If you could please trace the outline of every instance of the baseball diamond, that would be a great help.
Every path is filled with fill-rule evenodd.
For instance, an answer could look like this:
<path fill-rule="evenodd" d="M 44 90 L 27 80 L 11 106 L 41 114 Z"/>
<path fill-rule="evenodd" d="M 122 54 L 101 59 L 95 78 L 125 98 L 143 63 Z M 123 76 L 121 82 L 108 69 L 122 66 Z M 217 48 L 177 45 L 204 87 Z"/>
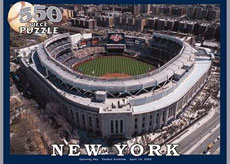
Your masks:
<path fill-rule="evenodd" d="M 90 75 L 93 76 L 103 76 L 107 74 L 115 73 L 126 74 L 132 76 L 143 74 L 148 72 L 154 69 L 155 68 L 153 65 L 137 60 L 133 58 L 122 56 L 102 56 L 104 57 L 99 57 L 94 59 L 80 64 L 75 67 L 76 70 L 84 74 Z M 118 77 L 120 76 L 115 76 Z"/>

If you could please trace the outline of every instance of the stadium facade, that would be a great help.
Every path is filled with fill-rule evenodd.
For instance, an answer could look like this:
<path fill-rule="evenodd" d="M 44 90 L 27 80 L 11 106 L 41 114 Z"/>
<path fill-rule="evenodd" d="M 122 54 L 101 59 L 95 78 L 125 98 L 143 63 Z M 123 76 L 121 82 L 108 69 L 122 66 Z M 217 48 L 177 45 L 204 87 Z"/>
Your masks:
<path fill-rule="evenodd" d="M 22 68 L 25 73 L 28 80 L 36 89 L 37 93 L 46 97 L 46 101 L 56 103 L 60 106 L 60 110 L 73 125 L 90 132 L 94 132 L 100 134 L 103 138 L 116 137 L 122 137 L 129 138 L 133 135 L 140 134 L 158 129 L 174 120 L 184 109 L 206 82 L 211 70 L 212 61 L 209 56 L 200 55 L 191 45 L 178 38 L 166 35 L 156 33 L 150 38 L 144 38 L 132 36 L 113 36 L 117 43 L 110 44 L 106 36 L 98 37 L 94 37 L 90 34 L 82 34 L 70 35 L 67 33 L 54 36 L 35 46 L 20 50 L 18 57 Z M 135 58 L 143 60 L 147 60 L 151 63 L 157 65 L 157 69 L 135 76 L 123 78 L 112 78 L 108 79 L 99 77 L 86 75 L 73 69 L 76 64 L 87 60 L 92 60 L 98 55 L 107 54 L 108 50 L 110 52 L 124 53 Z"/>

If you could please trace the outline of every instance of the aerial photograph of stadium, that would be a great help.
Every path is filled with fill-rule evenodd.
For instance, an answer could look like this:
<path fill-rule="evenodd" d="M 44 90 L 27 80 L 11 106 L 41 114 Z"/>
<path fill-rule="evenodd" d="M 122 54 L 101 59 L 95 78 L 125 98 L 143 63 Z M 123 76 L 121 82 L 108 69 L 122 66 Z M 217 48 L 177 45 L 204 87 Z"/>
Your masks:
<path fill-rule="evenodd" d="M 52 144 L 102 144 L 103 148 L 99 150 L 99 154 L 118 154 L 113 144 L 127 144 L 128 148 L 124 150 L 126 155 L 130 154 L 129 148 L 138 143 L 144 147 L 144 153 L 148 154 L 148 144 L 154 144 L 161 145 L 161 153 L 164 154 L 166 150 L 166 144 L 179 144 L 177 151 L 184 155 L 213 155 L 220 154 L 220 37 L 220 6 L 213 4 L 180 5 L 170 4 L 102 4 L 98 5 L 92 4 L 50 4 L 45 7 L 56 6 L 62 11 L 62 22 L 54 23 L 44 20 L 51 28 L 58 27 L 58 35 L 19 34 L 11 29 L 10 34 L 10 154 L 31 154 L 46 155 L 52 153 Z M 81 147 L 80 154 L 86 154 L 85 148 Z"/>

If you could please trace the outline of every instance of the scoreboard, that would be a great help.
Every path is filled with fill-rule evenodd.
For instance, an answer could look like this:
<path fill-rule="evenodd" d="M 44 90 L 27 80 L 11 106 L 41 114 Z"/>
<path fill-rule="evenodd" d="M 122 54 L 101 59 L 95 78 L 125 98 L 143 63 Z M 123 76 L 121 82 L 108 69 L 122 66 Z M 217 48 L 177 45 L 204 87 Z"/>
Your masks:
<path fill-rule="evenodd" d="M 125 38 L 125 34 L 123 33 L 108 33 L 107 43 L 106 48 L 107 53 L 110 54 L 123 54 L 126 47 Z"/>
<path fill-rule="evenodd" d="M 125 34 L 123 33 L 108 33 L 108 44 L 125 44 Z"/>

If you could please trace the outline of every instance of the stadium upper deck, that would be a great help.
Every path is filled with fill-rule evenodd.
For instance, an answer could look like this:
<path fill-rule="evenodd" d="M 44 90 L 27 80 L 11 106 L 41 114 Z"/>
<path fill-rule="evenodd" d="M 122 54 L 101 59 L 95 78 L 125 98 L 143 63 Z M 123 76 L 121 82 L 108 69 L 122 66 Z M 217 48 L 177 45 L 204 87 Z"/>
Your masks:
<path fill-rule="evenodd" d="M 70 85 L 70 87 L 82 89 L 89 91 L 95 91 L 99 90 L 106 91 L 112 94 L 122 92 L 127 92 L 138 91 L 143 90 L 149 88 L 153 88 L 167 81 L 174 76 L 175 72 L 177 72 L 182 69 L 188 71 L 192 66 L 194 62 L 194 49 L 192 48 L 186 43 L 176 38 L 170 36 L 159 34 L 154 34 L 153 39 L 148 42 L 151 42 L 150 46 L 158 49 L 163 52 L 167 52 L 167 54 L 171 54 L 170 60 L 166 62 L 158 69 L 142 75 L 131 77 L 119 79 L 104 79 L 86 75 L 73 71 L 72 65 L 80 61 L 85 60 L 92 57 L 90 53 L 83 55 L 73 55 L 71 47 L 71 41 L 68 34 L 61 34 L 53 37 L 47 40 L 43 43 L 38 46 L 37 51 L 38 56 L 42 66 L 45 67 L 47 73 L 55 75 L 59 79 L 64 83 Z M 93 45 L 95 46 L 90 48 L 97 48 L 97 52 L 96 50 L 95 53 L 105 53 L 104 49 L 102 45 L 98 46 Z M 77 51 L 80 51 L 87 48 L 82 48 Z M 85 56 L 78 58 L 75 56 Z M 176 51 L 179 54 L 175 54 Z M 155 54 L 156 57 L 159 54 Z M 170 48 L 172 49 L 170 53 Z M 136 44 L 140 46 L 140 44 Z"/>

